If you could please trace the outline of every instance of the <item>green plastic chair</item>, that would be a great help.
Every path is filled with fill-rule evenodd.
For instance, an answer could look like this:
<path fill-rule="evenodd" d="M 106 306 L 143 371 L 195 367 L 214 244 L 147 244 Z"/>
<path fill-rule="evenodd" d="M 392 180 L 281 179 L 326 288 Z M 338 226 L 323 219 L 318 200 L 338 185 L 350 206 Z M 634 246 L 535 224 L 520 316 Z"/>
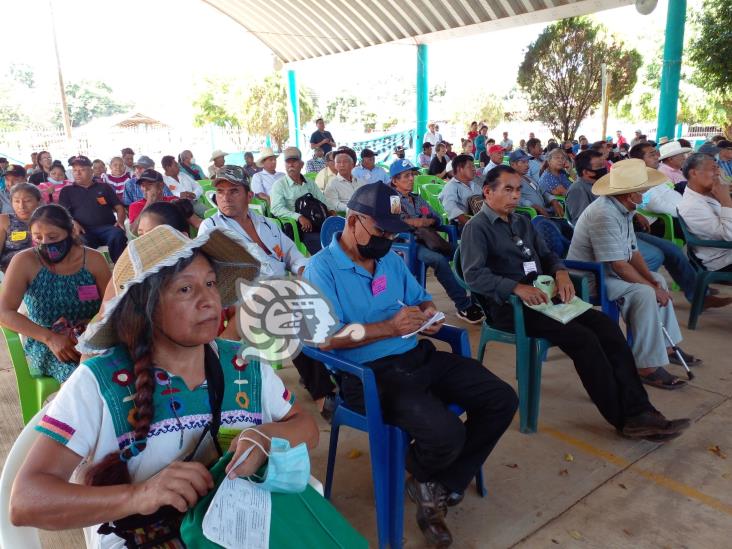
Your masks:
<path fill-rule="evenodd" d="M 442 224 L 447 226 L 449 220 L 443 205 L 439 199 L 439 195 L 445 185 L 442 184 L 431 183 L 422 186 L 420 189 L 420 195 L 442 219 Z"/>
<path fill-rule="evenodd" d="M 310 255 L 307 249 L 300 239 L 298 226 L 297 221 L 291 218 L 274 218 L 270 217 L 269 219 L 271 219 L 278 224 L 281 229 L 284 229 L 284 225 L 290 225 L 294 236 L 293 240 L 295 244 L 298 249 L 305 257 L 309 257 Z"/>
<path fill-rule="evenodd" d="M 24 424 L 28 423 L 43 406 L 46 399 L 52 394 L 59 391 L 60 385 L 54 378 L 46 376 L 35 377 L 31 375 L 22 343 L 19 334 L 5 327 L 1 327 L 3 332 L 16 377 L 20 405 Z"/>
<path fill-rule="evenodd" d="M 664 233 L 663 238 L 673 243 L 683 250 L 684 241 L 675 236 L 674 225 L 674 217 L 669 214 L 653 212 L 646 209 L 638 208 L 637 212 L 647 217 L 655 217 L 664 223 Z"/>
<path fill-rule="evenodd" d="M 703 306 L 707 288 L 709 284 L 723 282 L 732 282 L 732 272 L 718 272 L 706 270 L 702 262 L 695 254 L 693 248 L 708 247 L 732 249 L 732 241 L 712 240 L 704 240 L 697 237 L 692 234 L 679 213 L 677 219 L 685 238 L 687 246 L 687 255 L 696 275 L 693 298 L 688 323 L 688 328 L 692 330 L 696 329 L 698 318 L 703 311 Z"/>
<path fill-rule="evenodd" d="M 318 172 L 310 172 L 308 173 L 307 173 L 303 176 L 307 179 L 306 180 L 313 182 L 316 180 Z"/>
<path fill-rule="evenodd" d="M 522 214 L 526 214 L 532 219 L 534 219 L 538 214 L 536 210 L 534 208 L 530 207 L 519 206 L 515 208 L 515 212 L 518 213 Z"/>
<path fill-rule="evenodd" d="M 261 215 L 266 217 L 270 217 L 269 203 L 265 200 L 253 196 L 249 203 L 249 207 Z"/>
<path fill-rule="evenodd" d="M 533 338 L 526 335 L 522 302 L 513 294 L 509 299 L 514 315 L 514 333 L 497 329 L 490 325 L 487 316 L 482 325 L 480 339 L 478 347 L 477 360 L 483 364 L 487 344 L 492 341 L 516 345 L 516 374 L 518 386 L 520 427 L 520 432 L 525 434 L 536 433 L 538 426 L 542 363 L 549 348 L 553 346 L 548 340 L 541 338 Z M 578 296 L 589 302 L 589 282 L 586 277 L 569 273 L 576 288 Z M 471 291 L 464 281 L 460 257 L 460 244 L 458 244 L 453 259 L 452 268 L 457 280 L 466 290 Z"/>
<path fill-rule="evenodd" d="M 204 219 L 211 217 L 217 213 L 218 211 L 219 210 L 215 207 L 209 209 L 204 212 Z"/>
<path fill-rule="evenodd" d="M 421 196 L 420 191 L 423 186 L 427 184 L 444 184 L 441 179 L 431 175 L 417 175 L 414 179 L 414 187 L 413 191 Z"/>
<path fill-rule="evenodd" d="M 428 175 L 429 168 L 420 168 L 419 170 L 419 174 L 422 175 Z"/>

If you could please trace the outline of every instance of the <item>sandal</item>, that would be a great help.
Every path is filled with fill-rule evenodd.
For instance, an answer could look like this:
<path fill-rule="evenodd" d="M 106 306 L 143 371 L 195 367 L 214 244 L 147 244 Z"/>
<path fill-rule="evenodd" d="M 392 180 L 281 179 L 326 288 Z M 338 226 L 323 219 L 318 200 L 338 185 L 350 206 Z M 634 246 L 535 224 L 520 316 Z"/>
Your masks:
<path fill-rule="evenodd" d="M 686 385 L 686 382 L 671 374 L 662 367 L 658 367 L 654 372 L 645 376 L 640 376 L 641 381 L 645 384 L 665 390 L 675 390 Z"/>
<path fill-rule="evenodd" d="M 679 351 L 689 367 L 701 365 L 703 361 L 693 355 L 689 354 L 684 351 L 679 347 Z M 669 355 L 669 362 L 672 364 L 681 366 L 683 364 L 674 351 L 673 353 Z"/>

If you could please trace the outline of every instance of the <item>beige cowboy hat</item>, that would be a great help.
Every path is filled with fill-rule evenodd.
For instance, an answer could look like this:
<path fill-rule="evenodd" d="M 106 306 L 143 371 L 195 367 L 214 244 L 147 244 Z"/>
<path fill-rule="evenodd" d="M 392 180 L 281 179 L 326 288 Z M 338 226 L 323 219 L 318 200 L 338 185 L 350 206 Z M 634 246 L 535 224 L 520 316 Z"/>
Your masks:
<path fill-rule="evenodd" d="M 660 154 L 660 160 L 662 160 L 681 154 L 687 153 L 692 151 L 692 148 L 688 147 L 682 147 L 678 141 L 671 141 L 673 142 L 666 143 L 661 146 L 659 150 Z"/>
<path fill-rule="evenodd" d="M 217 274 L 217 288 L 221 296 L 222 306 L 227 307 L 237 302 L 236 281 L 240 279 L 253 280 L 259 275 L 260 263 L 247 251 L 246 244 L 236 233 L 225 229 L 218 228 L 192 239 L 167 225 L 160 225 L 142 236 L 130 241 L 115 265 L 112 276 L 113 286 L 118 294 L 105 305 L 103 316 L 90 323 L 80 338 L 77 348 L 81 353 L 96 353 L 112 347 L 119 343 L 116 327 L 111 322 L 113 314 L 131 287 L 142 282 L 162 269 L 176 264 L 180 260 L 192 256 L 195 250 L 201 250 L 214 264 Z"/>
<path fill-rule="evenodd" d="M 266 158 L 273 157 L 278 158 L 271 147 L 264 147 L 260 152 L 258 157 L 256 160 L 256 164 L 258 167 L 262 167 L 262 163 Z"/>
<path fill-rule="evenodd" d="M 662 184 L 669 179 L 657 169 L 648 168 L 642 159 L 627 159 L 614 164 L 610 172 L 595 182 L 592 188 L 593 194 L 600 196 L 610 196 L 638 192 L 643 192 L 655 186 Z"/>
<path fill-rule="evenodd" d="M 221 157 L 225 157 L 228 153 L 225 152 L 221 150 L 214 150 L 211 156 L 210 161 L 214 161 L 217 158 Z"/>

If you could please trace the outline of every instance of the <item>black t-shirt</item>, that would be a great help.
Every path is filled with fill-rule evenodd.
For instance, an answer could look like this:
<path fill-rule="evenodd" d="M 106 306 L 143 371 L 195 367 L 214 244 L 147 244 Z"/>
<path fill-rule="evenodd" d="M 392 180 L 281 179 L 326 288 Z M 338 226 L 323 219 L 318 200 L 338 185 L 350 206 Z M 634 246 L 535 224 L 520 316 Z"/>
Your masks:
<path fill-rule="evenodd" d="M 76 221 L 80 223 L 85 229 L 113 225 L 117 222 L 113 206 L 121 205 L 114 189 L 109 184 L 102 182 L 95 182 L 87 188 L 74 184 L 63 188 L 59 195 L 59 204 L 65 207 Z"/>
<path fill-rule="evenodd" d="M 317 130 L 311 135 L 310 142 L 312 144 L 320 143 L 322 140 L 327 139 L 333 141 L 332 134 L 328 131 L 322 131 Z M 325 154 L 331 151 L 333 147 L 330 143 L 320 145 Z"/>
<path fill-rule="evenodd" d="M 434 156 L 431 161 L 428 171 L 428 175 L 438 175 L 442 173 L 446 168 L 448 159 L 447 160 L 447 155 L 443 157 L 442 161 L 436 156 Z"/>
<path fill-rule="evenodd" d="M 28 181 L 34 185 L 38 185 L 47 181 L 48 174 L 42 170 L 34 173 L 29 177 Z"/>
<path fill-rule="evenodd" d="M 480 153 L 479 162 L 485 166 L 489 164 L 491 160 L 489 155 L 484 151 Z"/>

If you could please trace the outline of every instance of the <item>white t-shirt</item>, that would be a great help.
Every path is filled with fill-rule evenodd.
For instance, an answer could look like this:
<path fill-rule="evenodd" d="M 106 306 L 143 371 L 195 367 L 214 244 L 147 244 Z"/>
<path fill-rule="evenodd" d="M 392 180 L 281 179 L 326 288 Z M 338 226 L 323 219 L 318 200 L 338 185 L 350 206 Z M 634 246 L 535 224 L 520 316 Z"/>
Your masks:
<path fill-rule="evenodd" d="M 71 480 L 79 483 L 88 465 L 95 464 L 108 454 L 128 447 L 133 431 L 132 425 L 119 425 L 119 415 L 131 407 L 134 390 L 133 367 L 125 349 L 118 347 L 80 365 L 63 385 L 36 429 L 84 459 Z M 146 449 L 127 461 L 132 483 L 139 483 L 150 478 L 174 461 L 184 459 L 194 448 L 211 417 L 206 384 L 189 391 L 182 380 L 157 367 L 154 372 L 156 384 L 154 394 L 155 415 L 148 434 Z M 221 420 L 222 428 L 241 429 L 280 420 L 289 413 L 294 399 L 270 366 L 251 362 L 240 370 L 232 363 L 240 343 L 219 339 L 215 342 L 224 374 L 224 392 Z M 100 549 L 123 548 L 125 542 L 115 535 L 96 535 L 97 526 L 92 526 L 91 547 Z M 216 459 L 216 453 L 208 434 L 193 459 L 206 464 Z M 261 387 L 259 395 L 248 394 L 244 398 L 239 394 L 255 387 Z M 114 414 L 110 410 L 108 400 L 114 401 L 114 407 L 123 411 Z M 168 410 L 178 404 L 178 420 Z"/>
<path fill-rule="evenodd" d="M 178 180 L 166 175 L 163 176 L 164 182 L 168 187 L 173 195 L 179 197 L 182 192 L 187 192 L 194 193 L 197 200 L 201 197 L 203 190 L 199 183 L 189 175 L 182 170 L 178 173 Z"/>

